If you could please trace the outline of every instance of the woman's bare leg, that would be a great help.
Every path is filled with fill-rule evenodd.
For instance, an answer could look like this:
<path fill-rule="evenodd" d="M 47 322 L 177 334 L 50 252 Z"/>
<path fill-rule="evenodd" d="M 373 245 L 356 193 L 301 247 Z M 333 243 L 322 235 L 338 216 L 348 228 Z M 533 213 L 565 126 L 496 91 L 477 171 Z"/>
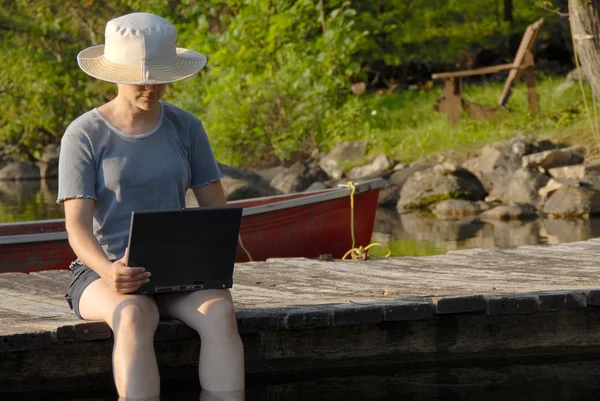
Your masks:
<path fill-rule="evenodd" d="M 243 345 L 239 336 L 231 294 L 228 290 L 202 290 L 189 293 L 166 294 L 157 297 L 157 303 L 162 316 L 178 319 L 199 333 L 201 340 L 201 347 L 199 365 L 199 375 L 201 387 L 207 391 L 216 392 L 228 392 L 244 390 L 244 358 Z"/>
<path fill-rule="evenodd" d="M 158 309 L 153 299 L 143 295 L 124 295 L 114 292 L 103 279 L 98 279 L 89 285 L 82 294 L 79 307 L 81 316 L 87 320 L 103 320 L 110 326 L 114 334 L 113 363 L 113 371 L 116 387 L 119 395 L 128 399 L 140 399 L 158 396 L 160 392 L 160 384 L 158 368 L 154 350 L 154 336 L 159 320 Z"/>

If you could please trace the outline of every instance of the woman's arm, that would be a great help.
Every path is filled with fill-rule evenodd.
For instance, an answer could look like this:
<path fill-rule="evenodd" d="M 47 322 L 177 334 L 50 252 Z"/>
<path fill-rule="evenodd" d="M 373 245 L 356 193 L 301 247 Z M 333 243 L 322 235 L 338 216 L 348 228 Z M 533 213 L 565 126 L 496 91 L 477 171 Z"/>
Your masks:
<path fill-rule="evenodd" d="M 93 233 L 93 213 L 95 201 L 91 199 L 77 199 L 64 200 L 65 217 L 69 243 L 74 252 L 81 261 L 100 275 L 111 287 L 115 292 L 124 293 L 135 291 L 142 285 L 148 281 L 149 274 L 141 267 L 130 268 L 126 266 L 126 255 L 121 259 L 112 263 L 105 254 Z"/>
<path fill-rule="evenodd" d="M 224 193 L 220 180 L 216 180 L 206 185 L 199 187 L 193 188 L 194 195 L 200 207 L 205 206 L 226 206 L 227 202 Z"/>

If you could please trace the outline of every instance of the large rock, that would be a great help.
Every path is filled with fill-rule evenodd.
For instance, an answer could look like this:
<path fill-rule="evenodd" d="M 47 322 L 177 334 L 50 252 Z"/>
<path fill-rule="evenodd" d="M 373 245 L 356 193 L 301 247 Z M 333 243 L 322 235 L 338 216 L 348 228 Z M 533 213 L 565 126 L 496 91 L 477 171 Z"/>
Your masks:
<path fill-rule="evenodd" d="M 400 194 L 400 198 L 397 204 L 397 209 L 400 214 L 410 210 L 423 208 L 435 203 L 448 199 L 482 200 L 485 196 L 486 192 L 481 183 L 472 173 L 465 169 L 456 165 L 449 163 L 443 163 L 422 171 L 417 172 L 410 177 L 403 186 Z"/>
<path fill-rule="evenodd" d="M 540 202 L 541 198 L 538 191 L 546 185 L 550 178 L 544 174 L 540 173 L 537 169 L 521 168 L 514 173 L 513 176 L 508 185 L 505 202 L 509 204 L 527 204 L 536 205 Z"/>
<path fill-rule="evenodd" d="M 484 182 L 492 182 L 492 188 L 486 201 L 494 201 L 501 200 L 505 197 L 508 185 L 515 171 L 522 168 L 522 158 L 529 154 L 554 149 L 555 147 L 550 141 L 531 136 L 518 137 L 492 145 L 501 151 L 501 155 L 497 158 L 492 172 L 489 178 L 484 178 Z"/>
<path fill-rule="evenodd" d="M 550 169 L 564 166 L 580 164 L 584 159 L 584 154 L 583 156 L 584 148 L 577 146 L 559 149 L 554 149 L 526 155 L 522 158 L 522 167 L 540 167 L 547 171 Z"/>
<path fill-rule="evenodd" d="M 592 214 L 596 214 L 600 213 L 600 191 L 594 189 L 582 187 L 565 186 L 555 191 L 544 205 L 542 210 L 550 217 L 558 218 L 571 217 L 586 217 Z"/>
<path fill-rule="evenodd" d="M 223 186 L 227 200 L 236 200 L 275 195 L 281 193 L 271 186 L 261 175 L 247 170 L 236 168 L 229 166 L 218 164 L 225 177 L 221 182 Z"/>
<path fill-rule="evenodd" d="M 582 180 L 586 174 L 586 166 L 583 164 L 579 164 L 575 165 L 571 165 L 559 167 L 556 167 L 548 169 L 548 173 L 554 178 L 561 179 Z"/>
<path fill-rule="evenodd" d="M 344 164 L 351 164 L 359 161 L 366 155 L 366 142 L 360 141 L 353 141 L 340 144 L 331 150 L 329 154 L 328 154 L 320 160 L 319 165 L 327 174 L 330 177 L 335 180 L 338 180 L 342 178 L 344 174 Z"/>
<path fill-rule="evenodd" d="M 21 180 L 40 180 L 40 169 L 35 163 L 31 162 L 12 162 L 5 165 L 0 171 L 0 181 Z"/>
<path fill-rule="evenodd" d="M 368 177 L 372 177 L 382 173 L 386 171 L 391 165 L 389 161 L 385 155 L 378 155 L 372 162 L 367 165 L 356 167 L 350 170 L 347 175 L 349 179 L 358 179 Z"/>
<path fill-rule="evenodd" d="M 283 193 L 291 193 L 304 191 L 311 186 L 312 183 L 324 181 L 328 179 L 327 175 L 319 166 L 316 162 L 303 162 L 299 161 L 288 168 L 283 169 L 270 181 L 270 185 Z"/>
<path fill-rule="evenodd" d="M 401 190 L 405 182 L 416 172 L 425 170 L 433 166 L 427 163 L 417 163 L 410 166 L 397 165 L 398 169 L 393 172 L 388 179 L 384 180 L 383 186 L 380 191 L 379 202 L 380 206 L 393 206 L 397 205 L 400 195 Z"/>
<path fill-rule="evenodd" d="M 463 167 L 473 173 L 480 180 L 484 187 L 488 193 L 492 188 L 492 174 L 496 163 L 502 154 L 502 152 L 497 146 L 489 145 L 485 145 L 480 156 L 470 159 L 463 163 Z"/>

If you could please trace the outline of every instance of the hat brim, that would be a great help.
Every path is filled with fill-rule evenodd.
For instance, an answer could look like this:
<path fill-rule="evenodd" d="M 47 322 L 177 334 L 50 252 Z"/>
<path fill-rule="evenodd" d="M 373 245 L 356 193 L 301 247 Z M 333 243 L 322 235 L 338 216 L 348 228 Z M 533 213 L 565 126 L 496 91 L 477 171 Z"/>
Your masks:
<path fill-rule="evenodd" d="M 162 84 L 175 82 L 183 80 L 196 74 L 207 64 L 207 57 L 200 53 L 184 48 L 176 48 L 178 61 L 167 65 L 152 65 L 142 66 L 117 64 L 109 61 L 104 57 L 104 45 L 98 45 L 86 49 L 80 52 L 77 57 L 78 64 L 83 71 L 94 78 L 114 83 L 139 85 L 144 84 Z"/>

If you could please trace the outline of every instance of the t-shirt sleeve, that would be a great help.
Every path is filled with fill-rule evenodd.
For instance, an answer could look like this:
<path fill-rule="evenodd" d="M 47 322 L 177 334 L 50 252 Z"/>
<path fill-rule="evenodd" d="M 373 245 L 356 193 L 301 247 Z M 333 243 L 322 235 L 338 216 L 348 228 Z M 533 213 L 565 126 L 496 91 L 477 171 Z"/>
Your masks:
<path fill-rule="evenodd" d="M 191 158 L 190 162 L 191 172 L 190 188 L 194 188 L 203 186 L 212 182 L 223 178 L 224 176 L 219 168 L 211 147 L 205 130 L 201 122 L 198 120 L 193 129 L 194 132 L 191 133 Z"/>
<path fill-rule="evenodd" d="M 86 135 L 77 132 L 69 133 L 68 130 L 61 140 L 58 171 L 58 194 L 57 203 L 61 203 L 68 199 L 79 198 L 96 199 L 95 184 L 96 174 L 92 147 L 89 140 Z"/>

